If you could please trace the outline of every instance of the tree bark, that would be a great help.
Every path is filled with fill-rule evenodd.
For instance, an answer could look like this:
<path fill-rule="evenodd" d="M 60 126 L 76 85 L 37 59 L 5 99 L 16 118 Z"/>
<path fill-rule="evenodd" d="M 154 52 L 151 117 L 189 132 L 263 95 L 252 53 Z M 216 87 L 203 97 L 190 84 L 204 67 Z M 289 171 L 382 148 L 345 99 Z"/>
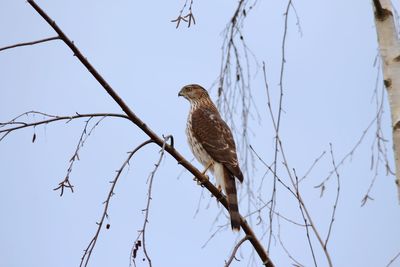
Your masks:
<path fill-rule="evenodd" d="M 373 0 L 375 21 L 382 64 L 384 81 L 385 86 L 387 90 L 391 112 L 393 137 L 393 147 L 395 163 L 396 179 L 396 183 L 398 194 L 399 204 L 400 202 L 400 45 L 393 15 L 393 8 L 390 0 Z"/>

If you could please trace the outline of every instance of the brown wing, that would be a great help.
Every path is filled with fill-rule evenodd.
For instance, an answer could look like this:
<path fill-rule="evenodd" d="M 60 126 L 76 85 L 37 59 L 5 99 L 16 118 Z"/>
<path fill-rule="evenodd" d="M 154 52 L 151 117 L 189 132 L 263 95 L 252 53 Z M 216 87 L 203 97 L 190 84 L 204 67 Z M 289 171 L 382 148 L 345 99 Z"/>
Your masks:
<path fill-rule="evenodd" d="M 243 180 L 243 175 L 239 167 L 236 151 L 236 148 L 232 134 L 227 124 L 222 119 L 218 113 L 211 109 L 204 107 L 200 107 L 193 111 L 192 118 L 192 129 L 195 137 L 202 145 L 212 159 L 223 164 L 241 183 Z"/>

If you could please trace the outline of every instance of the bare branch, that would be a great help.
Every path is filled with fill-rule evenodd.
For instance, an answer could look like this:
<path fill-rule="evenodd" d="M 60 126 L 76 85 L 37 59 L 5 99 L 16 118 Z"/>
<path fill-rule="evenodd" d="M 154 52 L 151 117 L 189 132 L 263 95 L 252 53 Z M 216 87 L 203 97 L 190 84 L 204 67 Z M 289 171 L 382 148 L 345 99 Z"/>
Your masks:
<path fill-rule="evenodd" d="M 323 241 L 321 236 L 318 231 L 311 217 L 299 192 L 299 188 L 297 175 L 295 175 L 296 182 L 295 186 L 299 203 L 299 207 L 306 225 L 308 225 L 307 221 L 309 221 L 310 226 L 314 233 L 317 238 L 317 239 L 323 250 L 327 260 L 330 267 L 333 267 L 332 261 L 329 253 Z M 311 241 L 308 239 L 309 243 L 313 255 L 315 266 L 316 264 L 314 256 L 314 253 L 312 249 Z M 307 233 L 307 237 L 309 238 L 308 227 L 306 227 Z"/>
<path fill-rule="evenodd" d="M 245 241 L 250 239 L 252 237 L 248 236 L 246 236 L 242 238 L 235 246 L 233 250 L 231 255 L 228 260 L 225 264 L 224 267 L 229 267 L 233 260 L 236 259 L 235 256 L 237 252 L 237 251 L 239 248 Z"/>
<path fill-rule="evenodd" d="M 400 252 L 398 252 L 390 261 L 386 266 L 387 267 L 391 266 L 400 256 Z"/>
<path fill-rule="evenodd" d="M 356 143 L 347 154 L 343 156 L 341 160 L 337 163 L 336 168 L 338 169 L 345 163 L 348 158 L 351 158 L 358 148 L 366 136 L 368 132 L 373 125 L 377 118 L 375 117 L 374 117 L 365 129 Z M 327 181 L 331 178 L 334 173 L 335 175 L 335 171 L 333 168 L 328 174 L 326 178 L 319 184 L 314 187 L 317 188 L 321 188 L 321 191 Z M 321 192 L 321 196 L 323 194 L 322 190 Z"/>
<path fill-rule="evenodd" d="M 69 160 L 70 164 L 67 170 L 67 173 L 64 179 L 60 182 L 58 187 L 53 189 L 55 191 L 60 189 L 60 196 L 62 196 L 64 192 L 64 188 L 69 188 L 73 193 L 73 185 L 69 182 L 70 174 L 72 171 L 73 166 L 76 161 L 76 160 L 80 160 L 79 155 L 80 148 L 82 148 L 83 147 L 85 142 L 92 132 L 104 118 L 103 116 L 95 125 L 87 132 L 87 128 L 89 123 L 92 118 L 91 116 L 85 123 L 85 125 L 73 155 Z M 34 137 L 35 139 L 35 134 Z"/>
<path fill-rule="evenodd" d="M 60 196 L 62 196 L 65 188 L 70 189 L 73 193 L 73 186 L 70 182 L 69 178 L 73 168 L 74 163 L 79 159 L 79 150 L 83 147 L 85 142 L 94 130 L 105 117 L 118 117 L 122 118 L 129 119 L 126 115 L 120 114 L 104 113 L 100 113 L 82 114 L 76 113 L 76 115 L 70 116 L 58 116 L 36 111 L 29 111 L 21 114 L 9 121 L 8 122 L 0 123 L 0 134 L 4 134 L 0 138 L 0 142 L 10 133 L 21 129 L 31 127 L 35 127 L 39 125 L 52 123 L 57 121 L 66 120 L 67 123 L 73 120 L 83 118 L 88 118 L 83 129 L 73 155 L 72 156 L 69 161 L 70 163 L 65 177 L 54 190 L 60 190 Z M 42 120 L 34 122 L 27 122 L 23 120 L 21 122 L 19 119 L 26 116 L 34 116 L 36 115 L 40 115 L 47 119 Z M 90 120 L 96 117 L 100 117 L 100 119 L 93 125 L 89 131 L 87 131 Z M 32 141 L 33 143 L 36 139 L 36 133 L 34 133 Z"/>
<path fill-rule="evenodd" d="M 82 114 L 76 113 L 76 115 L 68 116 L 59 116 L 47 114 L 42 112 L 34 111 L 30 111 L 22 113 L 13 119 L 7 122 L 1 123 L 0 121 L 0 134 L 4 134 L 0 136 L 0 142 L 10 133 L 17 130 L 30 127 L 35 127 L 44 124 L 48 124 L 54 122 L 63 120 L 69 122 L 73 120 L 83 118 L 106 117 L 115 117 L 122 118 L 130 120 L 130 118 L 124 114 L 104 113 L 98 113 Z M 30 115 L 43 115 L 46 119 L 34 122 L 16 121 L 20 118 L 24 116 L 28 116 Z M 9 128 L 1 129 L 5 127 Z"/>
<path fill-rule="evenodd" d="M 389 173 L 395 175 L 395 174 L 391 169 L 389 165 L 388 154 L 386 146 L 387 141 L 384 137 L 381 126 L 381 123 L 384 110 L 383 111 L 384 103 L 384 95 L 385 91 L 383 87 L 379 98 L 378 89 L 379 83 L 380 71 L 378 70 L 373 97 L 375 99 L 376 109 L 376 113 L 353 146 L 342 158 L 336 165 L 337 171 L 348 159 L 352 160 L 351 159 L 364 140 L 371 128 L 376 122 L 376 131 L 375 138 L 372 144 L 371 149 L 372 151 L 376 147 L 377 152 L 377 156 L 375 160 L 373 153 L 371 159 L 371 170 L 375 164 L 375 172 L 367 192 L 364 196 L 361 201 L 361 206 L 364 206 L 368 200 L 373 200 L 373 198 L 369 195 L 371 191 L 375 181 L 378 174 L 378 170 L 379 164 L 381 160 L 384 162 L 387 174 Z M 315 186 L 315 188 L 320 188 L 322 197 L 324 192 L 326 183 L 335 173 L 335 169 L 331 169 L 325 179 L 322 182 Z"/>
<path fill-rule="evenodd" d="M 145 236 L 146 234 L 146 229 L 148 222 L 150 208 L 150 204 L 152 199 L 152 187 L 155 174 L 157 171 L 159 167 L 164 156 L 165 151 L 165 147 L 167 144 L 168 140 L 173 140 L 172 135 L 171 135 L 164 137 L 164 143 L 160 151 L 160 155 L 158 160 L 155 164 L 155 166 L 153 170 L 150 174 L 148 178 L 148 183 L 147 202 L 146 207 L 143 211 L 145 212 L 145 216 L 142 228 L 139 232 L 138 236 L 135 241 L 133 246 L 131 252 L 132 261 L 135 263 L 136 254 L 138 249 L 137 245 L 141 237 L 141 242 L 145 256 L 147 260 L 150 267 L 152 266 L 152 262 L 147 251 L 146 246 Z"/>
<path fill-rule="evenodd" d="M 302 227 L 310 226 L 311 225 L 307 225 L 300 223 L 288 218 L 280 213 L 276 211 L 274 211 L 274 213 L 277 217 L 281 218 L 289 223 Z M 250 213 L 245 216 L 246 217 L 250 216 L 254 214 L 259 213 L 266 207 L 269 209 L 271 209 L 270 204 L 270 202 L 266 202 L 268 203 L 263 203 L 265 204 L 256 210 Z M 262 201 L 264 200 L 260 199 L 261 202 L 264 202 Z"/>
<path fill-rule="evenodd" d="M 299 183 L 303 181 L 311 172 L 319 161 L 325 156 L 326 152 L 327 151 L 323 151 L 320 155 L 320 156 L 317 157 L 309 168 L 305 173 L 302 178 L 299 179 Z"/>
<path fill-rule="evenodd" d="M 152 140 L 159 146 L 161 147 L 165 146 L 165 151 L 169 153 L 180 164 L 194 175 L 208 191 L 210 191 L 223 206 L 228 209 L 227 201 L 223 194 L 209 181 L 205 175 L 204 175 L 179 153 L 174 147 L 165 144 L 164 140 L 151 130 L 127 105 L 116 92 L 88 61 L 74 44 L 64 33 L 52 19 L 38 6 L 34 0 L 27 0 L 30 5 L 34 8 L 43 19 L 47 21 L 50 26 L 54 29 L 65 43 L 74 53 L 76 57 L 88 70 L 127 115 L 131 121 L 141 129 Z M 260 258 L 263 264 L 268 267 L 273 267 L 274 265 L 270 259 L 266 251 L 245 219 L 242 218 L 241 222 L 241 226 L 246 235 L 248 235 L 252 237 L 250 241 Z"/>
<path fill-rule="evenodd" d="M 277 156 L 279 151 L 282 157 L 284 165 L 293 187 L 296 191 L 295 196 L 299 203 L 299 207 L 306 226 L 310 225 L 322 248 L 327 259 L 329 266 L 333 267 L 329 253 L 324 246 L 324 242 L 321 237 L 313 221 L 299 192 L 299 181 L 296 174 L 294 179 L 292 173 L 289 168 L 289 164 L 286 157 L 282 143 L 279 136 L 279 117 L 282 111 L 283 85 L 284 84 L 280 83 L 280 98 L 278 108 L 278 114 L 276 118 L 272 109 L 271 100 L 269 93 L 269 89 L 266 77 L 265 63 L 263 69 L 265 86 L 267 94 L 267 103 L 272 122 L 275 132 L 275 145 L 274 170 L 272 171 L 274 175 L 274 185 L 270 202 L 275 204 L 276 192 L 276 181 L 278 180 L 276 172 L 277 164 Z M 285 60 L 284 52 L 287 27 L 287 21 L 285 23 L 284 37 L 282 43 L 282 54 L 281 75 L 283 75 Z M 273 207 L 271 203 L 270 220 L 270 235 L 268 243 L 270 244 L 272 237 Z M 315 264 L 316 265 L 315 255 L 313 249 L 310 238 L 308 226 L 306 230 L 307 237 Z M 286 19 L 292 2 L 289 0 L 285 15 Z M 283 81 L 283 77 L 281 76 L 281 81 Z"/>
<path fill-rule="evenodd" d="M 220 232 L 228 226 L 230 225 L 228 223 L 224 225 L 221 225 L 217 226 L 217 228 L 206 241 L 201 247 L 202 249 L 206 247 L 209 242 L 216 236 L 216 234 Z"/>
<path fill-rule="evenodd" d="M 62 196 L 64 192 L 64 188 L 69 188 L 73 193 L 73 186 L 70 182 L 69 180 L 71 172 L 72 172 L 73 166 L 77 159 L 78 161 L 79 159 L 79 155 L 78 153 L 84 142 L 84 137 L 87 133 L 87 128 L 91 118 L 89 118 L 85 123 L 85 125 L 80 137 L 74 153 L 70 160 L 69 159 L 70 164 L 67 170 L 67 173 L 64 179 L 60 182 L 58 187 L 53 189 L 55 191 L 60 189 L 60 196 Z"/>
<path fill-rule="evenodd" d="M 218 86 L 217 92 L 218 96 L 217 105 L 222 114 L 231 128 L 234 134 L 240 136 L 241 142 L 237 145 L 241 155 L 242 168 L 248 173 L 250 166 L 252 166 L 254 159 L 248 148 L 251 129 L 249 129 L 248 122 L 251 115 L 252 107 L 255 107 L 250 87 L 250 63 L 249 56 L 251 56 L 258 67 L 257 59 L 246 44 L 246 40 L 242 31 L 243 25 L 249 11 L 253 8 L 257 1 L 252 5 L 248 6 L 248 0 L 239 0 L 236 8 L 231 18 L 224 29 L 224 37 L 221 49 L 221 66 L 219 76 L 216 82 Z M 234 118 L 237 112 L 241 117 L 241 125 L 237 126 Z M 249 180 L 246 183 L 249 198 L 251 194 L 249 191 Z M 259 117 L 258 110 L 254 108 L 258 117 Z"/>
<path fill-rule="evenodd" d="M 305 208 L 304 203 L 300 194 L 299 187 L 299 185 L 297 175 L 295 175 L 296 181 L 295 187 L 296 191 L 296 193 L 299 205 L 299 208 L 301 212 L 304 223 L 306 226 L 306 231 L 307 239 L 312 255 L 313 261 L 315 266 L 317 266 L 317 264 L 314 251 L 310 237 L 310 235 L 309 230 L 307 225 L 310 224 L 312 228 L 319 238 L 320 240 L 320 237 L 316 231 L 315 232 L 315 227 L 313 222 L 311 220 L 310 216 L 309 216 L 307 211 Z M 308 223 L 308 220 L 310 220 L 310 223 Z M 329 265 L 332 267 L 332 264 Z"/>
<path fill-rule="evenodd" d="M 395 175 L 395 174 L 391 169 L 388 157 L 388 151 L 387 144 L 388 140 L 384 137 L 384 133 L 382 127 L 382 119 L 384 112 L 384 108 L 385 90 L 384 86 L 382 82 L 381 73 L 381 61 L 379 55 L 376 56 L 374 67 L 376 65 L 377 72 L 373 97 L 376 107 L 376 131 L 374 140 L 371 146 L 371 169 L 374 173 L 369 186 L 366 193 L 361 201 L 361 206 L 364 206 L 368 200 L 374 200 L 371 196 L 371 192 L 379 173 L 381 163 L 383 163 L 385 167 L 386 171 L 386 175 L 390 174 Z"/>
<path fill-rule="evenodd" d="M 33 45 L 37 44 L 51 41 L 60 39 L 59 35 L 54 37 L 51 37 L 39 40 L 29 42 L 19 43 L 12 45 L 0 48 L 0 51 L 4 51 L 5 50 L 14 48 L 19 47 Z"/>
<path fill-rule="evenodd" d="M 287 4 L 286 10 L 284 14 L 285 17 L 283 34 L 281 48 L 281 62 L 279 84 L 279 89 L 280 91 L 278 105 L 278 109 L 276 119 L 272 119 L 273 124 L 275 132 L 275 141 L 273 169 L 274 179 L 272 192 L 271 197 L 271 209 L 269 215 L 270 228 L 270 232 L 268 242 L 268 251 L 271 245 L 273 218 L 273 211 L 275 210 L 276 200 L 276 196 L 277 164 L 279 148 L 281 142 L 279 134 L 280 126 L 283 104 L 283 85 L 284 67 L 286 62 L 285 55 L 286 38 L 287 34 L 289 13 L 290 8 L 291 4 L 291 0 L 289 0 Z M 265 63 L 263 66 L 264 78 L 266 86 L 266 90 L 268 91 L 268 86 L 266 82 Z M 268 105 L 271 117 L 271 119 L 274 115 L 271 104 Z M 270 102 L 270 98 L 268 93 L 268 102 Z"/>
<path fill-rule="evenodd" d="M 332 144 L 330 144 L 330 151 L 332 162 L 332 164 L 334 168 L 337 180 L 337 191 L 335 200 L 332 212 L 331 221 L 330 221 L 328 233 L 325 241 L 324 246 L 324 247 L 326 251 L 328 241 L 329 241 L 330 236 L 332 229 L 333 224 L 335 219 L 335 215 L 339 198 L 340 192 L 340 182 L 339 175 L 335 161 L 334 157 L 333 152 Z"/>
<path fill-rule="evenodd" d="M 114 194 L 114 190 L 120 176 L 125 167 L 128 165 L 130 160 L 135 153 L 148 144 L 155 142 L 151 139 L 144 142 L 138 146 L 132 151 L 128 153 L 128 157 L 127 158 L 122 165 L 117 171 L 116 175 L 111 183 L 111 186 L 107 197 L 103 204 L 104 204 L 104 209 L 100 221 L 96 223 L 98 226 L 96 231 L 92 239 L 89 243 L 87 247 L 84 251 L 84 253 L 81 259 L 80 266 L 87 266 L 97 241 L 103 224 L 106 217 L 108 217 L 108 210 L 111 198 Z"/>
<path fill-rule="evenodd" d="M 180 24 L 181 21 L 183 21 L 187 23 L 188 24 L 188 28 L 190 27 L 192 23 L 195 24 L 196 24 L 194 16 L 192 11 L 193 1 L 193 0 L 190 1 L 190 4 L 186 15 L 182 15 L 184 10 L 185 10 L 188 3 L 188 0 L 185 0 L 185 2 L 182 8 L 179 12 L 179 14 L 177 18 L 173 20 L 170 21 L 172 22 L 176 22 L 176 28 L 178 28 Z"/>
<path fill-rule="evenodd" d="M 249 146 L 251 150 L 265 167 L 270 171 L 271 171 L 278 182 L 291 193 L 291 194 L 297 198 L 296 194 L 289 186 L 285 184 L 282 180 L 276 173 L 274 169 L 273 169 L 267 164 L 265 162 L 254 149 L 251 145 Z M 270 207 L 272 213 L 276 212 L 272 210 L 274 208 Z M 271 200 L 270 201 L 271 203 Z"/>
<path fill-rule="evenodd" d="M 304 267 L 304 265 L 297 261 L 291 254 L 284 244 L 284 243 L 281 236 L 281 230 L 280 220 L 278 216 L 278 239 L 280 244 L 285 252 L 288 256 L 288 257 L 294 261 L 296 265 L 294 266 L 303 267 Z"/>

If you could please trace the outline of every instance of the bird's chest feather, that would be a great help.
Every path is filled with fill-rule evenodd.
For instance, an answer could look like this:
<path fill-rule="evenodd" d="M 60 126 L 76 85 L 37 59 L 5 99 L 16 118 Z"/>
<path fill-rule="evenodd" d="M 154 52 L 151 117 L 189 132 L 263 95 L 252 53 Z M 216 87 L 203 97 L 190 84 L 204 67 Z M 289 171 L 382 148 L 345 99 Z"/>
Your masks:
<path fill-rule="evenodd" d="M 186 129 L 187 139 L 192 152 L 196 159 L 204 166 L 206 166 L 212 159 L 206 151 L 199 140 L 195 137 L 194 132 L 192 126 L 192 120 L 191 115 L 189 115 Z"/>

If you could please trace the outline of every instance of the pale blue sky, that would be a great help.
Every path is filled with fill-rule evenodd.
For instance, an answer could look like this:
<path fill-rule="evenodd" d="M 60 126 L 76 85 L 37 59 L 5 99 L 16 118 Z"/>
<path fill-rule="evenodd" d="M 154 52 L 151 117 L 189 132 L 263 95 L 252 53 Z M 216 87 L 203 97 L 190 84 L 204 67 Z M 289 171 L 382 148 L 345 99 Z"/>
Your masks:
<path fill-rule="evenodd" d="M 176 95 L 180 88 L 187 83 L 199 83 L 208 89 L 219 75 L 222 38 L 221 33 L 236 7 L 236 1 L 194 1 L 195 26 L 188 29 L 183 25 L 178 29 L 169 21 L 176 17 L 184 1 L 69 1 L 38 1 L 39 5 L 50 15 L 133 110 L 141 118 L 158 134 L 173 134 L 176 148 L 188 159 L 192 159 L 184 132 L 189 103 Z M 332 166 L 329 154 L 329 143 L 333 144 L 336 161 L 350 151 L 375 115 L 375 104 L 372 100 L 377 72 L 374 61 L 378 53 L 371 1 L 313 1 L 306 2 L 294 1 L 303 34 L 299 34 L 293 9 L 290 14 L 284 84 L 284 113 L 282 119 L 281 134 L 289 164 L 301 177 L 323 150 L 328 153 L 301 185 L 300 190 L 322 236 L 326 236 L 336 189 L 335 179 L 330 180 L 323 199 L 314 187 L 326 177 Z M 96 230 L 96 221 L 100 218 L 110 181 L 126 157 L 126 153 L 148 138 L 136 127 L 121 119 L 105 119 L 86 142 L 71 174 L 71 181 L 75 187 L 75 193 L 66 192 L 62 198 L 53 189 L 63 179 L 85 121 L 61 122 L 15 132 L 0 142 L 0 209 L 2 213 L 0 224 L 0 266 L 77 266 L 85 248 Z M 95 112 L 121 112 L 117 106 L 61 41 L 47 43 L 0 52 L 0 122 L 4 122 L 25 111 L 34 110 L 61 115 Z M 229 220 L 221 215 L 217 223 L 213 223 L 221 208 L 205 192 L 198 215 L 194 218 L 201 190 L 173 159 L 167 154 L 156 175 L 146 243 L 154 266 L 223 266 L 238 236 L 228 229 L 216 235 L 205 248 L 201 248 L 213 232 Z M 370 169 L 371 148 L 376 128 L 375 124 L 352 157 L 340 169 L 341 193 L 331 239 L 328 248 L 335 266 L 385 266 L 400 250 L 400 216 L 393 176 L 387 176 L 382 167 L 371 194 L 374 199 L 361 209 L 360 204 L 374 174 Z M 111 228 L 102 232 L 89 266 L 128 266 L 131 247 L 143 222 L 142 210 L 145 206 L 148 176 L 158 158 L 159 147 L 148 146 L 135 155 L 128 171 L 121 177 L 109 209 Z M 248 15 L 243 31 L 248 44 L 260 63 L 265 60 L 273 101 L 277 101 L 285 2 L 260 1 Z M 45 21 L 23 0 L 0 0 L 0 47 L 20 42 L 35 40 L 56 35 Z M 261 70 L 251 61 L 251 88 L 261 119 L 250 122 L 253 133 L 249 140 L 267 163 L 273 160 L 273 132 L 266 106 L 266 99 Z M 313 264 L 304 229 L 281 221 L 281 236 L 287 248 L 298 261 L 308 267 Z M 297 202 L 284 189 L 278 188 L 277 212 L 302 224 Z M 276 239 L 272 243 L 270 255 L 276 266 L 288 266 L 292 263 Z M 390 113 L 385 99 L 383 122 L 392 167 Z M 258 187 L 266 169 L 257 160 L 256 169 L 250 180 Z M 313 236 L 312 240 L 319 266 L 328 266 L 321 250 Z M 231 266 L 248 266 L 250 246 L 245 243 L 242 252 L 243 259 Z M 261 194 L 269 200 L 272 176 L 268 174 Z M 240 205 L 244 215 L 248 211 L 245 198 Z M 288 182 L 283 166 L 279 165 L 279 174 Z M 258 236 L 262 236 L 263 228 L 254 226 Z M 268 212 L 263 211 L 263 220 L 268 221 Z M 37 136 L 35 144 L 31 142 L 34 131 Z M 139 260 L 136 266 L 148 266 Z M 216 100 L 215 90 L 210 94 Z M 400 266 L 399 260 L 391 266 Z"/>

